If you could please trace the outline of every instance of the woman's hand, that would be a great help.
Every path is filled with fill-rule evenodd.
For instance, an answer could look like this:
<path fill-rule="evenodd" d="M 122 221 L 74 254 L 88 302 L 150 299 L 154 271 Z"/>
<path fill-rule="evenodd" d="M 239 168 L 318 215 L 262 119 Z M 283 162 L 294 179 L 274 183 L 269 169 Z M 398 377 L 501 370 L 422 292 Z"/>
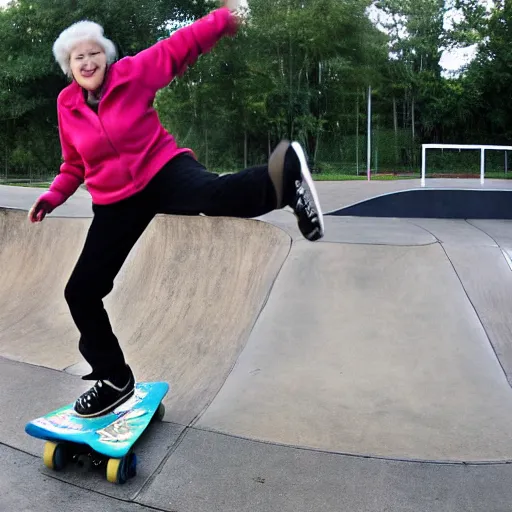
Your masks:
<path fill-rule="evenodd" d="M 47 214 L 51 213 L 53 209 L 49 202 L 43 199 L 39 198 L 34 204 L 30 210 L 28 216 L 29 220 L 33 223 L 40 222 L 44 219 Z"/>

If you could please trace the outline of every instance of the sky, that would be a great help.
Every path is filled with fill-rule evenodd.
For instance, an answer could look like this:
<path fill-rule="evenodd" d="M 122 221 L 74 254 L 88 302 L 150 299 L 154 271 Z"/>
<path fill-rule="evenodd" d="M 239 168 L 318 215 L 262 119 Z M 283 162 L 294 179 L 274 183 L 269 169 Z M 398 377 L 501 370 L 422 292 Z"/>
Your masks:
<path fill-rule="evenodd" d="M 457 71 L 462 66 L 469 62 L 474 58 L 476 51 L 476 46 L 472 47 L 452 50 L 443 52 L 443 53 L 440 63 L 445 70 L 446 74 Z M 451 20 L 457 18 L 457 13 L 451 13 L 445 20 L 445 24 L 451 22 Z M 370 17 L 374 22 L 377 21 L 379 14 L 375 11 L 370 13 Z M 492 4 L 492 0 L 481 0 L 484 4 L 488 5 Z M 9 0 L 0 0 L 0 6 L 6 5 Z M 241 0 L 243 5 L 247 2 L 245 0 Z"/>

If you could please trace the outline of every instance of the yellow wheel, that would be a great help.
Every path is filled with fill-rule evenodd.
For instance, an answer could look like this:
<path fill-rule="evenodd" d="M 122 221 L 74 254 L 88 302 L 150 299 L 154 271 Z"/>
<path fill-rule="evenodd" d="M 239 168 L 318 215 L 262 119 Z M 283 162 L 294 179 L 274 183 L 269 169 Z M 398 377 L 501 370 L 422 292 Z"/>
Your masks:
<path fill-rule="evenodd" d="M 137 459 L 134 453 L 130 452 L 125 456 L 121 458 L 112 458 L 108 460 L 106 473 L 107 479 L 110 483 L 122 484 L 126 483 L 128 479 L 136 476 L 136 471 Z"/>
<path fill-rule="evenodd" d="M 45 466 L 51 469 L 58 471 L 64 468 L 66 464 L 66 446 L 62 443 L 57 443 L 49 441 L 45 443 L 43 455 L 43 461 Z"/>
<path fill-rule="evenodd" d="M 123 463 L 123 459 L 118 459 L 112 458 L 108 460 L 107 467 L 107 480 L 112 483 L 123 483 L 121 476 Z"/>

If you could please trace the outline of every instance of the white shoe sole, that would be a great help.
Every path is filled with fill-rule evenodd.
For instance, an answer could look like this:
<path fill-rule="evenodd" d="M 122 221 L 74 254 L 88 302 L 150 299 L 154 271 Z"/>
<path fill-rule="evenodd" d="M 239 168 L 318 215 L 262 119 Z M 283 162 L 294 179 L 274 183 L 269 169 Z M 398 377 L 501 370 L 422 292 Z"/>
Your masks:
<path fill-rule="evenodd" d="M 314 203 L 314 207 L 317 213 L 319 220 L 321 232 L 321 236 L 320 238 L 324 236 L 324 222 L 323 215 L 320 204 L 316 188 L 310 171 L 308 166 L 304 152 L 301 146 L 298 142 L 292 142 L 291 145 L 293 148 L 299 159 L 301 168 L 301 174 L 307 185 Z"/>
<path fill-rule="evenodd" d="M 78 416 L 85 419 L 92 418 L 90 419 L 97 417 L 105 415 L 111 412 L 115 409 L 120 405 L 125 402 L 133 396 L 135 390 L 135 386 L 134 389 L 129 392 L 118 399 L 115 403 L 110 405 L 102 410 L 90 415 L 78 413 L 75 409 L 74 413 Z"/>

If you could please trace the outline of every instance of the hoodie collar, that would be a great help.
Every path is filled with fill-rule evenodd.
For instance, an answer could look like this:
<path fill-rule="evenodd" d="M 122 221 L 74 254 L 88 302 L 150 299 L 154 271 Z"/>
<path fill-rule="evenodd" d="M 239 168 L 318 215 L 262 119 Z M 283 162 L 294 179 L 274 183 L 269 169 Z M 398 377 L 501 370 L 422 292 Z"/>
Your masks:
<path fill-rule="evenodd" d="M 82 88 L 74 78 L 72 82 L 67 88 L 68 92 L 64 98 L 63 105 L 69 108 L 79 109 L 86 105 L 86 100 L 84 94 L 85 89 Z M 106 94 L 108 90 L 109 86 L 111 82 L 111 71 L 112 65 L 107 65 L 103 82 L 100 87 L 101 91 L 101 95 L 100 98 L 103 98 Z"/>

